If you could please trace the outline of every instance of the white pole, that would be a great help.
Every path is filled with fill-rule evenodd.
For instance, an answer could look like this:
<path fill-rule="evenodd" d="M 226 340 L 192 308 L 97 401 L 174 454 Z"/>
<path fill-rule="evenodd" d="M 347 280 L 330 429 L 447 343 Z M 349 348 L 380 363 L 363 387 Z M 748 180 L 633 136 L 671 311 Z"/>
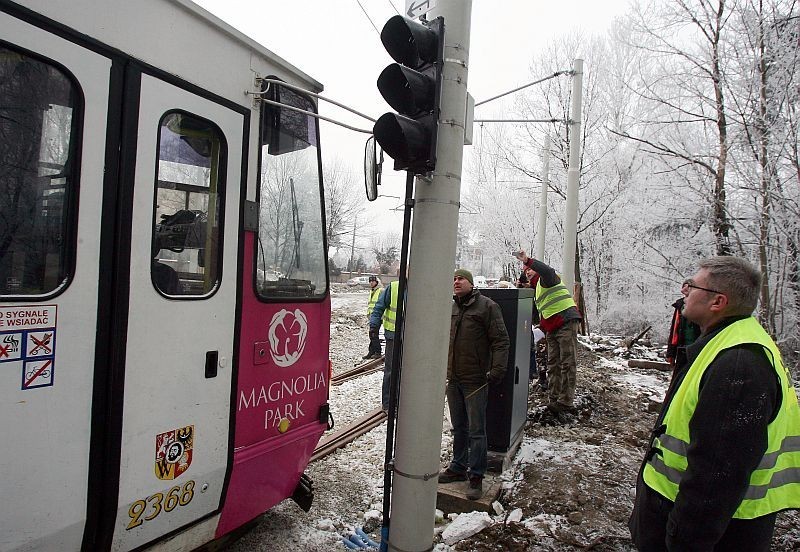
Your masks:
<path fill-rule="evenodd" d="M 350 277 L 352 277 L 353 270 L 354 266 L 354 249 L 356 236 L 357 222 L 357 214 L 354 218 L 354 224 L 352 240 L 351 246 L 350 267 L 349 265 L 350 271 Z"/>
<path fill-rule="evenodd" d="M 415 197 L 409 265 L 409 281 L 403 333 L 403 363 L 398 411 L 388 551 L 422 552 L 432 549 L 442 430 L 445 384 L 451 314 L 453 273 L 455 260 L 465 123 L 471 0 L 440 0 L 428 17 L 444 16 L 445 38 L 443 81 L 438 135 L 436 168 L 431 180 L 416 178 Z"/>
<path fill-rule="evenodd" d="M 580 168 L 581 111 L 583 70 L 583 59 L 575 59 L 574 66 L 569 136 L 570 144 L 564 236 L 562 280 L 570 291 L 575 281 L 575 259 L 577 239 L 578 195 Z"/>
<path fill-rule="evenodd" d="M 540 200 L 536 241 L 535 258 L 544 261 L 546 228 L 547 224 L 547 200 L 549 181 L 549 165 L 550 157 L 551 137 L 548 130 L 542 152 L 542 186 L 540 196 Z"/>

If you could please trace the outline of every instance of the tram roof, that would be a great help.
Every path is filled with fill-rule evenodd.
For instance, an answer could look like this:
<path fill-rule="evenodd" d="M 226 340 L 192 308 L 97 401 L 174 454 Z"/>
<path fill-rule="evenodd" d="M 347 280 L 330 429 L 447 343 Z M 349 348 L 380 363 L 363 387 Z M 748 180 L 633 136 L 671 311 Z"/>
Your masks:
<path fill-rule="evenodd" d="M 242 82 L 242 66 L 263 76 L 273 75 L 316 92 L 322 91 L 322 84 L 284 59 L 190 0 L 73 0 L 65 1 L 43 0 L 16 0 L 19 4 L 69 27 L 85 36 L 105 44 L 143 62 L 176 75 L 188 81 L 231 98 L 241 95 L 241 102 L 245 104 L 244 89 L 253 90 L 252 79 Z M 168 48 L 173 55 L 164 55 Z"/>

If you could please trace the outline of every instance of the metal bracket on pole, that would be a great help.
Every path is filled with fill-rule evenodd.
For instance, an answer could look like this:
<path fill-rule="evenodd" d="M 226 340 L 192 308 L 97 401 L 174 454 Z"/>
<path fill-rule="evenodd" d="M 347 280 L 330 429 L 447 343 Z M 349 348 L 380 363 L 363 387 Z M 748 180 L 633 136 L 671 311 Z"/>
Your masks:
<path fill-rule="evenodd" d="M 500 98 L 518 91 L 523 89 L 556 77 L 563 74 L 568 74 L 574 71 L 559 71 L 547 77 L 534 81 L 498 95 L 482 101 L 475 103 L 475 108 L 481 105 Z"/>
<path fill-rule="evenodd" d="M 438 468 L 435 473 L 428 473 L 420 475 L 413 474 L 409 474 L 398 470 L 396 466 L 393 466 L 393 471 L 398 475 L 411 479 L 416 479 L 420 480 L 427 481 L 434 478 L 439 476 L 439 472 Z"/>
<path fill-rule="evenodd" d="M 473 121 L 476 123 L 560 123 L 571 124 L 571 121 L 563 119 L 543 119 L 539 120 L 533 119 L 477 119 Z"/>

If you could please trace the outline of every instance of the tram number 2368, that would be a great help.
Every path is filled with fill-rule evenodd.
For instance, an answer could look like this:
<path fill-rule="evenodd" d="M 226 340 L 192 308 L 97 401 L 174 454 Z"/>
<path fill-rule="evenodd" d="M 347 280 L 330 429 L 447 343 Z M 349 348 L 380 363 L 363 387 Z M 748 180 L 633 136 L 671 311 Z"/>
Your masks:
<path fill-rule="evenodd" d="M 156 518 L 162 511 L 169 512 L 180 506 L 185 506 L 189 504 L 194 496 L 195 481 L 189 480 L 182 486 L 175 486 L 169 489 L 166 493 L 158 492 L 143 499 L 139 499 L 131 504 L 128 513 L 131 520 L 125 530 L 130 530 Z M 151 510 L 145 515 L 149 505 Z"/>

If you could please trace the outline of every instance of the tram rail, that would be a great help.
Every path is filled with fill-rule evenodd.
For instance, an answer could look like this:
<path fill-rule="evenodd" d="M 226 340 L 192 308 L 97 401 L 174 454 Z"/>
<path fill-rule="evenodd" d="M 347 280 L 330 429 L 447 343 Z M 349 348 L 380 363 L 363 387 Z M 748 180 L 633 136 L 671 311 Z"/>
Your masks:
<path fill-rule="evenodd" d="M 313 462 L 326 456 L 345 446 L 360 436 L 365 434 L 382 423 L 387 419 L 387 414 L 380 408 L 376 408 L 337 431 L 321 439 L 314 451 L 309 461 Z"/>
<path fill-rule="evenodd" d="M 380 369 L 384 361 L 384 356 L 369 361 L 331 377 L 331 385 L 340 385 L 345 382 L 374 372 Z"/>

